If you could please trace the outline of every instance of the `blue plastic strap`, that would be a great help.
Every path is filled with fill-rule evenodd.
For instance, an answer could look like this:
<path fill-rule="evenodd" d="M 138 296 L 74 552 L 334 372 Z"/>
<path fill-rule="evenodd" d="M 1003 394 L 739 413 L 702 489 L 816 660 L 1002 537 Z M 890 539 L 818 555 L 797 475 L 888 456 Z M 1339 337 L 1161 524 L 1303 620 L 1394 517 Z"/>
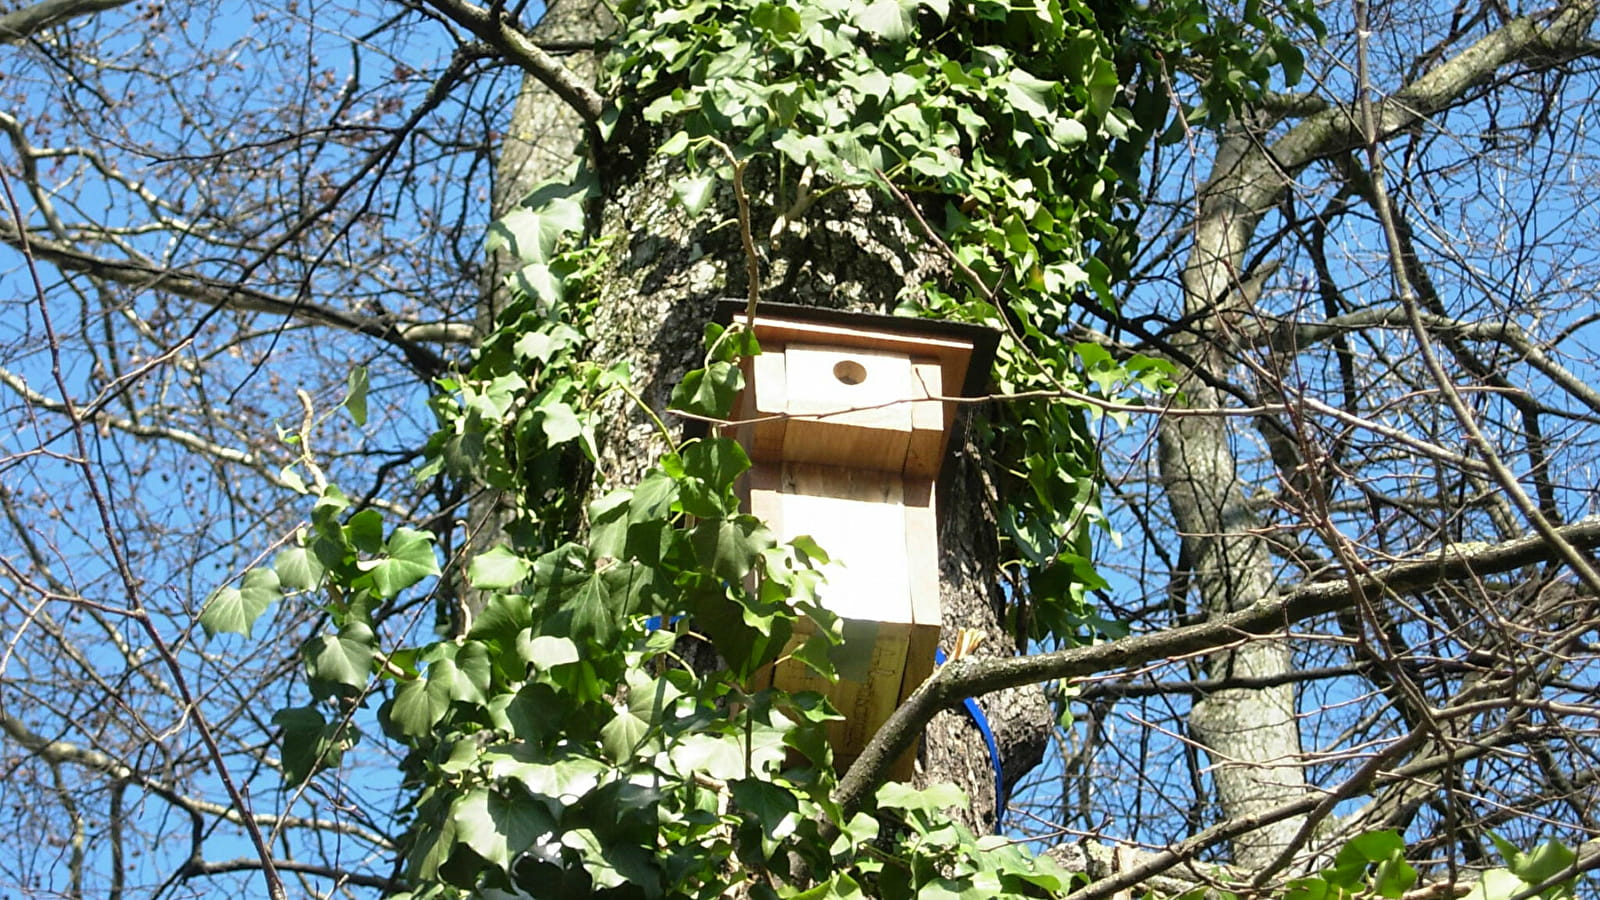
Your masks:
<path fill-rule="evenodd" d="M 998 745 L 986 716 L 974 698 L 969 697 L 964 700 L 963 706 L 983 738 L 989 754 L 995 780 L 996 813 L 995 832 L 1000 834 L 1009 804 L 1009 788 L 1005 781 Z M 935 663 L 940 666 L 946 662 L 946 656 L 942 648 L 936 648 Z"/>

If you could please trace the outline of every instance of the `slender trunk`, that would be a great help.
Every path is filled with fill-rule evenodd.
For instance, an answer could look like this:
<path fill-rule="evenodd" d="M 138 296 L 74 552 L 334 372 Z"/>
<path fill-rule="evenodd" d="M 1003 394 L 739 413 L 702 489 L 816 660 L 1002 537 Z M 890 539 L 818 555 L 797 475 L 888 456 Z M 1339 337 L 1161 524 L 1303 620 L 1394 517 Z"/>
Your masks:
<path fill-rule="evenodd" d="M 1175 417 L 1162 422 L 1158 455 L 1160 471 L 1204 615 L 1221 615 L 1274 595 L 1277 591 L 1270 555 L 1246 500 L 1247 482 L 1233 453 L 1230 424 L 1219 418 Z M 1224 817 L 1235 818 L 1261 814 L 1305 792 L 1293 686 L 1274 688 L 1218 691 L 1194 703 L 1189 716 L 1191 735 L 1210 755 L 1216 794 Z M 1184 273 L 1185 315 L 1195 318 L 1214 341 L 1248 313 L 1246 295 L 1237 289 L 1245 246 L 1263 208 L 1256 195 L 1274 191 L 1266 180 L 1280 177 L 1262 162 L 1252 137 L 1238 132 L 1223 139 L 1216 168 L 1201 198 L 1192 257 Z M 1260 678 L 1288 673 L 1292 651 L 1286 640 L 1257 640 L 1207 659 L 1208 676 Z M 1303 821 L 1291 818 L 1258 829 L 1233 841 L 1233 863 L 1247 869 L 1270 864 L 1293 840 Z M 1218 348 L 1199 337 L 1184 349 L 1216 378 L 1226 374 L 1227 363 Z M 1191 377 L 1183 386 L 1190 405 L 1214 408 L 1222 403 L 1219 392 Z"/>

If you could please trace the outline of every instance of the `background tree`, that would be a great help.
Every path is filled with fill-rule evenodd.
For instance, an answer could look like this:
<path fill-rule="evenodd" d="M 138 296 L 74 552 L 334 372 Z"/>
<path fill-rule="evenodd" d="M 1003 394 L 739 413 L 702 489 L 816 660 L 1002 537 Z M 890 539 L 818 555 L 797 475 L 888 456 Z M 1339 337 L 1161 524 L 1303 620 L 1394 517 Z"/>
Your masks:
<path fill-rule="evenodd" d="M 1172 131 L 1149 151 L 1139 254 L 1121 262 L 1116 313 L 1087 292 L 1070 322 L 1014 307 L 1012 325 L 1105 347 L 1116 361 L 1159 356 L 1177 365 L 1182 400 L 1132 402 L 1087 378 L 1050 388 L 1056 400 L 1102 407 L 1101 447 L 1125 549 L 1100 548 L 1110 580 L 1078 623 L 1086 643 L 1011 661 L 1003 637 L 946 673 L 901 719 L 915 727 L 965 694 L 1047 682 L 1079 721 L 1058 735 L 1064 760 L 1027 793 L 1027 834 L 1092 833 L 1076 848 L 1099 896 L 1206 859 L 1238 864 L 1223 876 L 1273 886 L 1368 828 L 1397 827 L 1438 879 L 1490 861 L 1489 828 L 1528 848 L 1544 837 L 1590 840 L 1593 578 L 1587 445 L 1597 407 L 1588 378 L 1588 139 L 1581 101 L 1592 94 L 1592 4 L 1548 8 L 1325 9 L 1326 38 L 1280 9 L 1191 19 L 1188 5 L 1154 6 L 1125 39 L 1164 54 L 1146 96 L 1177 104 Z M 266 607 L 253 641 L 200 637 L 196 616 L 216 588 L 281 549 L 327 479 L 397 523 L 438 531 L 448 568 L 486 527 L 449 528 L 480 495 L 457 482 L 411 486 L 432 378 L 451 372 L 487 327 L 478 229 L 527 188 L 497 138 L 530 136 L 536 110 L 589 101 L 548 55 L 581 52 L 591 39 L 524 32 L 537 13 L 445 3 L 390 7 L 153 5 L 48 1 L 0 14 L 7 55 L 5 94 L 9 331 L 0 370 L 17 430 L 3 457 L 5 644 L 0 720 L 7 734 L 5 878 L 13 891 L 80 895 L 208 892 L 272 866 L 316 893 L 389 887 L 404 830 L 382 741 L 373 736 L 303 788 L 284 789 L 278 769 L 305 771 L 320 745 L 273 740 L 305 723 L 270 711 L 306 708 L 297 649 L 327 610 L 287 600 L 263 569 L 220 595 L 244 622 Z M 703 300 L 743 291 L 745 258 L 736 227 L 704 230 L 669 200 L 679 175 L 639 158 L 601 163 L 643 176 L 609 192 L 602 234 L 637 236 L 598 283 L 597 358 L 630 357 L 656 410 L 681 372 L 702 364 Z M 869 307 L 960 276 L 901 197 L 867 188 L 838 195 L 764 262 L 768 281 L 806 299 Z M 1003 608 L 990 567 L 1031 538 L 1014 528 L 1001 546 L 948 540 L 947 585 L 971 613 L 1050 609 L 1051 581 L 1013 582 Z M 929 768 L 973 793 L 978 823 L 994 808 L 986 761 L 950 715 L 930 739 Z M 385 647 L 420 639 L 450 617 L 458 575 L 419 595 L 378 614 Z M 987 708 L 1009 740 L 1015 777 L 1047 720 L 1025 691 Z M 978 536 L 1017 491 L 998 475 L 987 498 L 968 456 L 969 492 L 945 536 Z M 614 485 L 631 485 L 658 451 L 610 438 L 596 464 Z M 1215 72 L 1268 79 L 1274 57 L 1301 89 L 1206 93 Z M 617 403 L 598 427 L 636 438 L 637 407 Z M 1102 837 L 1167 852 L 1105 860 Z M 875 275 L 839 278 L 841 258 L 878 260 Z M 733 220 L 727 186 L 709 208 L 701 224 Z M 558 97 L 537 102 L 519 83 L 525 70 Z M 871 757 L 843 791 L 871 787 Z M 640 129 L 636 154 L 666 136 Z"/>

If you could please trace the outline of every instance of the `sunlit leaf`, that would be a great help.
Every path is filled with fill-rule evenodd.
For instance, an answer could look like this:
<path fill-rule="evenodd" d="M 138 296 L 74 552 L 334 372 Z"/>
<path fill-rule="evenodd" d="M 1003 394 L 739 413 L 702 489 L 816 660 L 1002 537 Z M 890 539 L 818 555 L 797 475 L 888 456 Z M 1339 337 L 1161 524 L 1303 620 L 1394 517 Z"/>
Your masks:
<path fill-rule="evenodd" d="M 209 598 L 199 618 L 199 622 L 209 638 L 221 633 L 234 633 L 250 637 L 255 620 L 281 596 L 279 575 L 274 569 L 252 569 L 243 577 L 241 588 L 223 587 Z"/>

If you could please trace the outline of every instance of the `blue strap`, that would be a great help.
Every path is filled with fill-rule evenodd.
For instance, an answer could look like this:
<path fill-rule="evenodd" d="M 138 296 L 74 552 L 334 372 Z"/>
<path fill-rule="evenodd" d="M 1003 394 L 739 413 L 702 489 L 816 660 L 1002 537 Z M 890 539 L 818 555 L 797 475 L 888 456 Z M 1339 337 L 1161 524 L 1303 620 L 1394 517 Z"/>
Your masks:
<path fill-rule="evenodd" d="M 983 738 L 988 751 L 995 779 L 996 812 L 995 833 L 1000 834 L 1009 804 L 1009 788 L 1005 781 L 998 745 L 986 716 L 974 698 L 969 697 L 964 700 L 963 706 Z M 942 648 L 936 648 L 935 663 L 940 666 L 946 662 L 946 656 Z"/>

